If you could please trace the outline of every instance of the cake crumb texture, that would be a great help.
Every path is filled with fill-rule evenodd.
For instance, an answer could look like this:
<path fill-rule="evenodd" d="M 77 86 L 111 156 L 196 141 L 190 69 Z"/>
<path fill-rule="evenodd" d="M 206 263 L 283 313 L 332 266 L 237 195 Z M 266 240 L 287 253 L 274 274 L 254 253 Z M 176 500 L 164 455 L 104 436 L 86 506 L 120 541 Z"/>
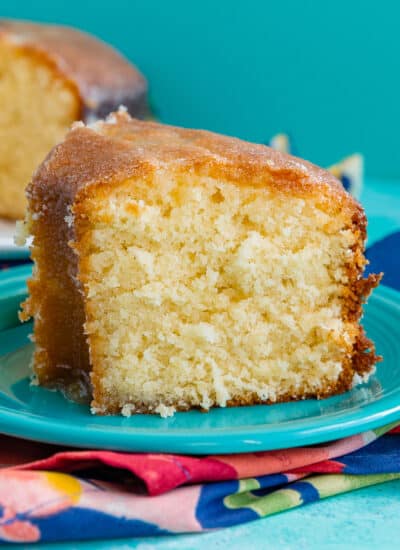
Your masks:
<path fill-rule="evenodd" d="M 14 219 L 23 218 L 26 204 L 25 189 L 35 169 L 54 145 L 62 140 L 72 123 L 81 119 L 88 121 L 104 116 L 124 102 L 130 107 L 131 114 L 141 117 L 147 115 L 147 83 L 138 71 L 112 48 L 91 36 L 74 29 L 66 27 L 0 19 L 0 216 Z"/>
<path fill-rule="evenodd" d="M 275 402 L 333 395 L 351 388 L 355 381 L 365 380 L 378 359 L 360 324 L 361 305 L 381 276 L 362 277 L 364 266 L 365 217 L 361 208 L 330 174 L 306 162 L 259 146 L 209 133 L 135 121 L 122 112 L 91 128 L 75 128 L 39 169 L 28 191 L 30 203 L 29 224 L 35 237 L 33 254 L 37 267 L 22 317 L 34 316 L 37 347 L 34 369 L 42 385 L 75 385 L 91 377 L 92 411 L 98 414 L 117 413 L 127 415 L 145 412 L 169 416 L 176 410 Z M 51 286 L 42 274 L 50 272 L 55 276 Z M 46 204 L 49 208 L 46 217 L 36 216 Z"/>
<path fill-rule="evenodd" d="M 27 55 L 25 51 L 18 47 L 10 47 L 0 39 L 0 103 L 2 107 L 0 111 L 0 216 L 12 217 L 16 218 L 24 216 L 25 199 L 24 190 L 32 175 L 33 170 L 44 158 L 49 150 L 62 139 L 72 121 L 80 117 L 80 111 L 73 87 L 55 72 L 53 68 Z"/>
<path fill-rule="evenodd" d="M 211 179 L 188 177 L 179 181 L 167 173 L 159 172 L 150 186 L 144 182 L 126 183 L 126 189 L 97 204 L 94 223 L 85 235 L 86 244 L 81 251 L 81 277 L 87 296 L 85 330 L 95 345 L 96 365 L 93 375 L 100 400 L 117 409 L 125 403 L 141 403 L 140 409 L 154 409 L 159 412 L 172 405 L 185 409 L 194 405 L 206 410 L 215 405 L 223 406 L 251 395 L 258 401 L 276 402 L 286 396 L 321 395 L 333 389 L 345 373 L 346 360 L 351 354 L 357 334 L 354 323 L 343 318 L 342 308 L 348 277 L 346 266 L 357 237 L 339 217 L 335 220 L 319 208 L 315 201 L 281 195 L 266 189 L 260 190 Z"/>

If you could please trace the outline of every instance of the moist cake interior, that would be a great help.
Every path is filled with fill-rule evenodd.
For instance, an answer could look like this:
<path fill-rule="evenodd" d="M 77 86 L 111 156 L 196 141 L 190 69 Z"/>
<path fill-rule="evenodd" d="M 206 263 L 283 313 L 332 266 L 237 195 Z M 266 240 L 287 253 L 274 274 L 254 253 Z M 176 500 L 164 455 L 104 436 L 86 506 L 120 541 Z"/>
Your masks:
<path fill-rule="evenodd" d="M 342 319 L 342 299 L 347 279 L 346 266 L 349 250 L 358 237 L 339 218 L 332 217 L 319 208 L 318 201 L 268 193 L 268 189 L 240 188 L 236 185 L 212 180 L 178 182 L 161 174 L 156 182 L 128 184 L 96 205 L 81 249 L 81 276 L 87 292 L 87 332 L 96 344 L 94 360 L 97 390 L 112 408 L 125 406 L 124 413 L 141 405 L 158 410 L 175 404 L 185 409 L 193 403 L 207 409 L 216 404 L 224 406 L 230 401 L 252 400 L 275 401 L 285 397 L 328 393 L 338 381 L 344 363 L 355 336 L 354 325 Z"/>
<path fill-rule="evenodd" d="M 0 42 L 0 211 L 0 216 L 16 218 L 24 216 L 25 198 L 25 186 L 29 183 L 33 171 L 44 158 L 54 144 L 62 139 L 72 122 L 80 117 L 79 106 L 74 88 L 67 80 L 59 76 L 51 65 L 44 62 L 42 57 L 20 47 Z"/>
<path fill-rule="evenodd" d="M 166 416 L 178 410 L 259 403 L 328 396 L 347 390 L 371 373 L 377 358 L 359 323 L 362 302 L 379 280 L 376 274 L 363 279 L 365 218 L 361 208 L 331 175 L 303 161 L 258 146 L 206 132 L 186 130 L 137 121 L 121 112 L 91 127 L 75 127 L 39 168 L 28 190 L 29 202 L 28 229 L 34 236 L 33 254 L 35 268 L 22 318 L 35 317 L 35 375 L 39 384 L 62 389 L 74 398 L 92 398 L 92 411 L 99 414 L 153 412 Z"/>

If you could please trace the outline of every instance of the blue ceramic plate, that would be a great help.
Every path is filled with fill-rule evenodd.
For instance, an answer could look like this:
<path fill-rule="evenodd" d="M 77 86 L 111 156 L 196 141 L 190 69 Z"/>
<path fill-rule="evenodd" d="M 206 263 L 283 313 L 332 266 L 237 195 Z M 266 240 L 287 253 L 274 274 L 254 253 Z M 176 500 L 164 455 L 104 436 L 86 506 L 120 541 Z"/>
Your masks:
<path fill-rule="evenodd" d="M 134 451 L 165 452 L 199 454 L 234 453 L 267 450 L 319 443 L 355 434 L 400 419 L 400 294 L 382 286 L 374 294 L 366 308 L 364 323 L 368 334 L 376 342 L 378 351 L 384 356 L 384 362 L 379 364 L 377 372 L 367 384 L 361 385 L 343 395 L 319 401 L 311 400 L 266 406 L 262 405 L 211 410 L 208 414 L 197 411 L 178 413 L 173 418 L 163 419 L 157 416 L 139 415 L 128 418 L 113 416 L 104 417 L 91 415 L 87 407 L 69 402 L 59 393 L 29 385 L 29 364 L 34 345 L 28 343 L 27 335 L 31 329 L 30 325 L 12 327 L 0 332 L 0 432 L 30 439 L 72 446 Z M 28 268 L 14 269 L 0 281 L 0 303 L 21 295 L 21 285 Z M 4 312 L 0 308 L 0 318 Z"/>

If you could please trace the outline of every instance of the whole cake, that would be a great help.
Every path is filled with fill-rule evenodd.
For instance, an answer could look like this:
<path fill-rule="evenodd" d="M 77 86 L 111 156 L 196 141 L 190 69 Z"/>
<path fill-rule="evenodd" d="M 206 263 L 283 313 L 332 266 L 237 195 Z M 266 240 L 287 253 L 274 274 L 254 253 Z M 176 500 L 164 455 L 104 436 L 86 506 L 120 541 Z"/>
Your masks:
<path fill-rule="evenodd" d="M 106 115 L 121 104 L 126 105 L 131 114 L 141 118 L 147 113 L 147 84 L 142 75 L 114 49 L 91 36 L 70 28 L 50 25 L 45 25 L 0 19 L 0 216 L 11 218 L 21 218 L 24 214 L 26 201 L 24 191 L 33 171 L 53 146 L 62 139 L 73 121 L 80 120 L 89 121 Z"/>
<path fill-rule="evenodd" d="M 183 129 L 133 119 L 121 111 L 91 126 L 76 125 L 40 166 L 27 190 L 29 205 L 25 231 L 33 235 L 34 276 L 29 283 L 30 296 L 23 306 L 22 319 L 34 318 L 34 372 L 38 384 L 61 389 L 76 399 L 91 395 L 94 414 L 152 412 L 166 416 L 177 410 L 274 402 L 328 396 L 343 392 L 367 377 L 378 359 L 359 322 L 364 300 L 379 280 L 378 274 L 363 279 L 366 220 L 362 208 L 330 173 L 301 160 L 265 147 L 204 131 Z"/>

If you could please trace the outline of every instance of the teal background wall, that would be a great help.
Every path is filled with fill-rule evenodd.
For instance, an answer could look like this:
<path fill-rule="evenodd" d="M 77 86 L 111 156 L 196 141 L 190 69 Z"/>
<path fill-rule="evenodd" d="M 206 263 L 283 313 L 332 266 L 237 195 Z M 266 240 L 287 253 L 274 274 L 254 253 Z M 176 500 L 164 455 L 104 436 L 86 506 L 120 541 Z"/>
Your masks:
<path fill-rule="evenodd" d="M 274 132 L 285 131 L 295 137 L 296 153 L 322 165 L 327 165 L 350 152 L 361 151 L 366 155 L 367 176 L 400 177 L 399 148 L 400 102 L 400 2 L 385 0 L 288 1 L 224 0 L 183 1 L 179 0 L 96 0 L 0 1 L 0 15 L 74 25 L 97 35 L 115 46 L 140 67 L 149 79 L 153 104 L 163 121 L 175 124 L 211 129 L 255 141 L 266 141 Z"/>

